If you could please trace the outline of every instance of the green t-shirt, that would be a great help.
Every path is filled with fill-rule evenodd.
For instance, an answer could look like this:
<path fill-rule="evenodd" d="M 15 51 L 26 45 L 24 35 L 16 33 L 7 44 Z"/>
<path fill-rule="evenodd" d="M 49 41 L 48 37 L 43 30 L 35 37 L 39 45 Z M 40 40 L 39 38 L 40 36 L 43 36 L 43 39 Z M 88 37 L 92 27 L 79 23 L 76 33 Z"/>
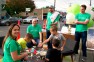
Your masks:
<path fill-rule="evenodd" d="M 18 55 L 20 55 L 21 46 L 19 45 L 17 41 L 16 41 L 10 37 L 9 36 L 6 40 L 5 44 L 4 45 L 4 54 L 3 61 L 1 62 L 22 62 L 19 60 L 15 61 L 12 59 L 11 52 L 17 51 Z"/>
<path fill-rule="evenodd" d="M 20 46 L 23 48 L 21 49 L 25 49 L 27 47 L 26 44 L 27 42 L 23 39 L 25 38 L 21 38 L 16 41 L 20 44 Z"/>
<path fill-rule="evenodd" d="M 42 29 L 40 25 L 38 24 L 34 26 L 30 25 L 27 27 L 27 33 L 28 33 L 32 34 L 34 38 L 39 38 L 39 32 L 42 32 Z"/>
<path fill-rule="evenodd" d="M 46 29 L 49 30 L 50 30 L 52 22 L 51 23 L 51 18 L 49 17 L 53 14 L 50 12 L 48 12 L 47 17 L 47 24 Z M 58 22 L 59 21 L 60 15 L 58 15 L 54 22 Z"/>
<path fill-rule="evenodd" d="M 82 14 L 83 13 L 80 13 L 76 15 L 76 20 L 83 22 L 87 20 L 90 20 L 90 14 L 86 13 Z M 76 32 L 82 32 L 87 31 L 87 24 L 76 24 Z"/>

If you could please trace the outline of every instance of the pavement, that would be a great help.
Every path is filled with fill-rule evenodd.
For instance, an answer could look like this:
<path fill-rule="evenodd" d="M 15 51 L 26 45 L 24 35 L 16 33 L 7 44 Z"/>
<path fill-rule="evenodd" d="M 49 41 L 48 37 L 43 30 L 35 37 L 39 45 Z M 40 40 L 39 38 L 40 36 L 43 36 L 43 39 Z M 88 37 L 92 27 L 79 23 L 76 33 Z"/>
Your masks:
<path fill-rule="evenodd" d="M 94 62 L 94 51 L 88 50 L 87 51 L 87 61 L 84 62 L 93 62 Z M 5 36 L 7 32 L 9 26 L 0 26 L 0 36 Z M 25 37 L 24 36 L 26 33 L 26 29 L 29 24 L 22 24 L 21 27 L 20 31 L 21 33 L 21 37 Z M 81 61 L 82 56 L 82 52 L 80 55 L 80 49 L 79 51 L 79 55 L 77 56 L 77 60 L 74 62 L 82 62 L 84 61 Z M 71 62 L 71 57 L 70 56 L 66 56 L 65 58 L 64 56 L 64 61 L 62 62 Z M 60 24 L 60 25 L 59 32 L 64 24 L 62 22 L 61 21 Z M 0 47 L 0 55 L 2 55 L 3 53 L 2 49 Z M 39 23 L 42 27 L 43 23 L 42 20 L 41 22 L 40 20 Z M 2 56 L 0 56 L 0 57 L 1 57 Z M 1 61 L 0 60 L 0 62 L 1 62 Z"/>

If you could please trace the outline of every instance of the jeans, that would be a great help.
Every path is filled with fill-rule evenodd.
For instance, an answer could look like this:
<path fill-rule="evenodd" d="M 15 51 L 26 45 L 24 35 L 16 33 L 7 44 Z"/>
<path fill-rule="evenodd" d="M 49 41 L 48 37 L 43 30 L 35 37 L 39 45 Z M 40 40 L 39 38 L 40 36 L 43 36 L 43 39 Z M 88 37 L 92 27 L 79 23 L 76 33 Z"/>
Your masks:
<path fill-rule="evenodd" d="M 80 40 L 81 38 L 82 44 L 82 52 L 84 57 L 87 57 L 86 47 L 87 35 L 87 31 L 83 31 L 85 32 L 75 32 L 75 36 L 76 44 L 74 50 L 75 53 L 78 54 L 78 52 Z"/>
<path fill-rule="evenodd" d="M 51 34 L 49 30 L 46 29 L 46 39 L 48 39 Z M 50 41 L 46 44 L 48 45 L 48 49 L 51 49 L 52 47 L 52 43 Z"/>
<path fill-rule="evenodd" d="M 29 42 L 25 45 L 29 48 L 32 48 L 30 47 L 35 46 L 32 41 L 30 42 Z M 39 43 L 39 38 L 34 38 L 35 42 L 36 40 L 37 46 Z"/>

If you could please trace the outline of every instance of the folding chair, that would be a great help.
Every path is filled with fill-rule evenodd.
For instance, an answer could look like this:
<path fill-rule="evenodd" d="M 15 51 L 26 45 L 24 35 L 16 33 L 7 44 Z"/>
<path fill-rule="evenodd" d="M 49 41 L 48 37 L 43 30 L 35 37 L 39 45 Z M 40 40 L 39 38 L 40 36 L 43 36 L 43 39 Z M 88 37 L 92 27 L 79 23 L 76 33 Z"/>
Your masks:
<path fill-rule="evenodd" d="M 76 41 L 69 39 L 66 40 L 66 45 L 64 46 L 64 50 L 62 52 L 62 60 L 63 62 L 63 57 L 67 56 L 71 56 L 71 58 L 72 62 L 75 62 L 73 61 L 74 49 Z"/>

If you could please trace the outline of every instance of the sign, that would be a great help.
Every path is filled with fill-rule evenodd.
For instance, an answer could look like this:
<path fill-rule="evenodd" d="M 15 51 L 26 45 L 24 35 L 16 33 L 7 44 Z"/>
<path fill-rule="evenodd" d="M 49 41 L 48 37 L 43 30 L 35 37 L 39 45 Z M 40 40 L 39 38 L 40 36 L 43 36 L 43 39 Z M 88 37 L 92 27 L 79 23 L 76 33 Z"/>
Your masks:
<path fill-rule="evenodd" d="M 26 11 L 30 11 L 32 9 L 30 8 L 26 8 Z"/>

